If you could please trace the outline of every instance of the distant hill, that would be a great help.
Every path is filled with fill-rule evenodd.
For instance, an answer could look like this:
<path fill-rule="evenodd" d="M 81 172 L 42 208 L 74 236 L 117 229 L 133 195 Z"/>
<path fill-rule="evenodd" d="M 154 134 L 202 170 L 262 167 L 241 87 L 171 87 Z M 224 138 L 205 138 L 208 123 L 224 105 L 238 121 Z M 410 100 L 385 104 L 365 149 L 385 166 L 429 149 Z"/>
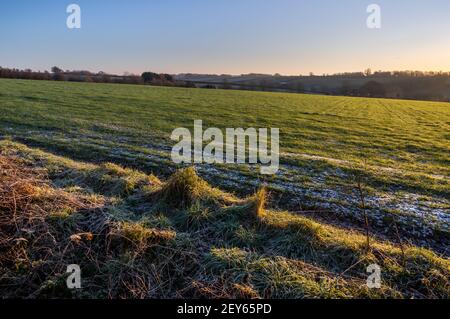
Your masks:
<path fill-rule="evenodd" d="M 450 75 L 446 73 L 430 73 L 407 71 L 409 72 L 377 72 L 373 74 L 359 73 L 350 73 L 331 75 L 289 76 L 257 74 L 245 74 L 236 76 L 228 75 L 194 74 L 180 74 L 175 76 L 175 80 L 193 83 L 199 87 L 212 85 L 219 88 L 245 89 L 249 90 L 303 93 L 312 93 L 334 95 L 411 99 L 417 100 L 450 101 Z"/>

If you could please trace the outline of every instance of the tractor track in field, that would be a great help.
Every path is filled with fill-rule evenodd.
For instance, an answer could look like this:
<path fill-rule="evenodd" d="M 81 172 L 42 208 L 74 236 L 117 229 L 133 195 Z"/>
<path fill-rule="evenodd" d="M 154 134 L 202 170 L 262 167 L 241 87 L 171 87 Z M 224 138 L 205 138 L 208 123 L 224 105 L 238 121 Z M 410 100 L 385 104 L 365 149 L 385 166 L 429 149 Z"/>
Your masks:
<path fill-rule="evenodd" d="M 348 166 L 350 167 L 354 165 L 351 161 L 332 158 L 314 155 L 303 153 L 295 153 L 284 152 L 280 153 L 281 157 L 290 158 L 295 158 L 311 160 L 318 161 L 322 161 L 335 164 Z M 375 165 L 364 165 L 368 169 L 378 171 L 383 171 L 387 173 L 391 173 L 402 174 L 408 173 L 407 171 L 400 169 Z M 427 177 L 435 179 L 440 179 L 445 180 L 450 182 L 450 176 L 447 176 L 439 174 L 420 173 L 421 176 Z"/>

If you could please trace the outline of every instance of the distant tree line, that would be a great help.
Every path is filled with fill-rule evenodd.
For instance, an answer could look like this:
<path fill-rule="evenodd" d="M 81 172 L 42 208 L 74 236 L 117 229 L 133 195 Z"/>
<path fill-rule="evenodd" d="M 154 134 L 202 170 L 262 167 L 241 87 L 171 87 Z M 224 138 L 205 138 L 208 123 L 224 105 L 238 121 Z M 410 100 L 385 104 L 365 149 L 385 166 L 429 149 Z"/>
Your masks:
<path fill-rule="evenodd" d="M 329 75 L 290 76 L 274 75 L 244 75 L 232 77 L 211 77 L 207 79 L 197 76 L 185 75 L 185 79 L 193 78 L 192 82 L 199 87 L 209 87 L 213 84 L 216 88 L 227 89 L 236 89 L 260 91 L 270 91 L 332 95 L 384 98 L 392 98 L 441 101 L 450 101 L 450 72 L 429 72 L 415 71 L 373 72 L 369 69 L 363 72 L 344 73 Z"/>
<path fill-rule="evenodd" d="M 380 78 L 372 77 L 362 84 L 343 80 L 339 88 L 325 88 L 325 92 L 336 95 L 369 97 L 386 98 L 395 98 L 421 100 L 446 101 L 450 101 L 450 76 L 445 76 L 440 75 L 436 76 L 404 76 L 396 78 Z"/>
<path fill-rule="evenodd" d="M 159 85 L 165 85 L 169 84 L 169 85 L 174 83 L 174 77 L 168 74 L 159 74 L 151 72 L 145 72 L 143 73 L 142 73 L 141 77 L 144 83 L 148 84 Z"/>
<path fill-rule="evenodd" d="M 228 89 L 320 94 L 367 97 L 413 99 L 418 100 L 450 101 L 450 72 L 395 71 L 391 72 L 379 71 L 373 72 L 369 69 L 361 72 L 316 75 L 312 73 L 308 76 L 285 76 L 278 74 L 273 75 L 255 74 L 244 74 L 240 76 L 222 75 L 211 75 L 183 74 L 175 76 L 152 72 L 144 72 L 140 76 L 127 73 L 121 76 L 101 72 L 95 73 L 83 70 L 64 70 L 55 66 L 50 71 L 34 71 L 30 69 L 13 69 L 0 67 L 0 78 L 6 78 L 38 80 L 83 82 L 130 84 L 187 87 L 193 87 L 209 89 Z"/>
<path fill-rule="evenodd" d="M 364 77 L 383 77 L 381 78 L 391 77 L 395 78 L 402 77 L 450 77 L 450 72 L 438 71 L 419 71 L 415 70 L 397 71 L 373 71 L 369 68 L 362 72 L 358 72 L 336 73 L 331 75 L 325 74 L 321 76 L 344 77 L 357 77 L 355 78 Z"/>
<path fill-rule="evenodd" d="M 46 71 L 34 71 L 30 69 L 23 69 L 25 70 L 5 68 L 0 67 L 0 78 L 22 79 L 33 80 L 63 81 L 78 82 L 112 83 L 125 84 L 145 84 L 158 85 L 173 86 L 181 83 L 175 83 L 174 78 L 168 74 L 159 74 L 151 72 L 144 72 L 141 76 L 127 73 L 121 76 L 106 73 L 101 71 L 97 73 L 83 70 L 63 70 L 56 66 L 52 67 L 50 72 Z"/>

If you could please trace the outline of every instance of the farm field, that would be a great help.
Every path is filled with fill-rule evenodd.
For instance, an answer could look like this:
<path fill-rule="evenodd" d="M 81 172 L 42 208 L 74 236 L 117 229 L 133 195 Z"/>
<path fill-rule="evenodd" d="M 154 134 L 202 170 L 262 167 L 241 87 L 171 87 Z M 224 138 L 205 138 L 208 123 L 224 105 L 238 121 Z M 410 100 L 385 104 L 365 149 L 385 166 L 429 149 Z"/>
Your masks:
<path fill-rule="evenodd" d="M 450 195 L 450 104 L 445 103 L 221 90 L 209 90 L 102 84 L 9 80 L 0 79 L 0 144 L 2 175 L 16 174 L 25 180 L 38 180 L 31 188 L 46 189 L 50 199 L 50 216 L 41 216 L 48 232 L 72 248 L 63 253 L 64 247 L 55 247 L 56 257 L 70 261 L 91 248 L 110 250 L 108 257 L 83 261 L 95 272 L 89 279 L 95 293 L 81 297 L 244 297 L 248 298 L 355 297 L 449 297 Z M 277 176 L 262 176 L 254 165 L 200 165 L 182 170 L 170 161 L 171 133 L 177 127 L 191 128 L 199 118 L 205 127 L 273 127 L 280 128 L 281 165 Z M 35 291 L 19 291 L 21 295 L 58 296 L 59 272 L 63 272 L 55 261 L 36 253 L 35 267 L 52 268 L 54 274 L 44 285 L 36 280 Z M 381 264 L 388 279 L 381 290 L 367 290 L 364 285 L 365 266 L 373 262 Z M 3 263 L 3 279 L 13 286 L 29 280 L 30 266 L 20 258 L 20 277 Z M 106 292 L 97 287 L 111 279 L 100 270 L 106 270 L 122 278 Z M 141 273 L 152 273 L 153 290 L 140 285 Z M 372 243 L 371 249 L 365 249 L 366 214 Z M 152 258 L 154 269 L 146 268 L 145 258 Z M 33 194 L 24 199 L 28 209 Z M 171 279 L 166 281 L 160 277 L 165 271 Z M 204 265 L 200 270 L 187 265 Z"/>
<path fill-rule="evenodd" d="M 277 176 L 263 181 L 285 195 L 279 200 L 288 207 L 298 210 L 310 210 L 315 207 L 336 214 L 359 218 L 359 197 L 355 187 L 355 179 L 363 182 L 367 195 L 368 211 L 373 220 L 374 227 L 378 223 L 384 228 L 383 220 L 395 216 L 413 226 L 407 233 L 427 238 L 435 230 L 447 232 L 449 223 L 450 129 L 450 104 L 440 103 L 288 94 L 130 86 L 0 80 L 0 135 L 79 159 L 91 161 L 110 161 L 166 176 L 176 169 L 170 159 L 170 150 L 175 143 L 168 138 L 176 127 L 192 128 L 194 120 L 202 118 L 204 127 L 280 127 L 281 170 Z M 205 166 L 198 167 L 199 174 L 217 186 L 248 192 L 257 187 L 265 176 L 258 176 L 258 170 L 243 166 Z"/>

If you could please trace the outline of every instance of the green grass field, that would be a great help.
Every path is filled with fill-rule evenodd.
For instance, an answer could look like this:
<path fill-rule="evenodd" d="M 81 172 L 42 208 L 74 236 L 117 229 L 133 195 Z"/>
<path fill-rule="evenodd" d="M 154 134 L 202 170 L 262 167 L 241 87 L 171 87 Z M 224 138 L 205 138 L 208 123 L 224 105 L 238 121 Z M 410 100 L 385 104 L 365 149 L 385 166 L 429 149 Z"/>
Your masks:
<path fill-rule="evenodd" d="M 0 152 L 17 157 L 48 172 L 50 186 L 79 197 L 94 196 L 90 201 L 101 205 L 113 236 L 130 239 L 133 249 L 120 241 L 111 258 L 96 263 L 128 280 L 121 265 L 142 273 L 155 271 L 168 272 L 173 280 L 165 281 L 155 275 L 155 294 L 143 297 L 178 297 L 182 296 L 299 298 L 304 297 L 449 297 L 450 195 L 450 104 L 445 103 L 219 90 L 208 90 L 103 84 L 8 80 L 0 81 Z M 190 170 L 174 173 L 179 168 L 170 161 L 170 134 L 177 127 L 192 128 L 196 119 L 202 119 L 204 127 L 280 127 L 281 167 L 277 176 L 261 176 L 257 167 L 245 165 L 196 165 L 197 176 Z M 382 290 L 372 291 L 364 288 L 364 267 L 369 262 L 381 263 L 387 273 L 387 283 Z M 78 210 L 67 207 L 62 211 L 52 212 L 51 219 L 75 232 L 85 231 L 91 219 L 84 215 L 78 219 L 71 215 Z M 61 278 L 55 275 L 48 287 L 36 284 L 41 294 L 58 295 L 57 284 Z M 365 252 L 365 211 L 368 215 L 373 251 Z M 253 194 L 264 184 L 271 193 L 265 206 L 257 203 L 266 201 Z M 147 249 L 151 241 L 156 240 L 162 255 L 149 257 Z M 123 288 L 114 287 L 114 296 L 131 297 Z M 106 277 L 92 276 L 92 286 L 109 281 Z M 154 270 L 144 268 L 144 258 L 153 258 Z M 189 263 L 202 266 L 201 270 L 188 268 Z M 96 290 L 96 296 L 104 297 L 108 292 Z M 365 210 L 361 206 L 361 190 L 365 201 Z M 8 267 L 8 279 L 16 276 Z"/>
<path fill-rule="evenodd" d="M 363 180 L 367 194 L 367 201 L 374 224 L 380 223 L 394 213 L 402 221 L 404 216 L 413 218 L 418 226 L 412 230 L 418 237 L 428 237 L 430 232 L 436 229 L 448 231 L 450 156 L 450 104 L 443 103 L 287 94 L 117 85 L 43 82 L 0 80 L 0 135 L 9 136 L 20 141 L 84 160 L 113 161 L 160 175 L 171 173 L 174 167 L 168 154 L 174 142 L 169 140 L 170 133 L 177 127 L 192 128 L 194 119 L 202 119 L 205 127 L 279 127 L 281 132 L 281 170 L 277 176 L 266 181 L 277 191 L 284 193 L 282 201 L 288 208 L 297 205 L 296 210 L 309 210 L 316 207 L 337 214 L 358 218 L 359 201 L 354 186 L 355 177 Z M 257 187 L 263 177 L 257 175 L 258 170 L 243 166 L 205 166 L 199 168 L 200 175 L 217 186 L 245 191 Z"/>

